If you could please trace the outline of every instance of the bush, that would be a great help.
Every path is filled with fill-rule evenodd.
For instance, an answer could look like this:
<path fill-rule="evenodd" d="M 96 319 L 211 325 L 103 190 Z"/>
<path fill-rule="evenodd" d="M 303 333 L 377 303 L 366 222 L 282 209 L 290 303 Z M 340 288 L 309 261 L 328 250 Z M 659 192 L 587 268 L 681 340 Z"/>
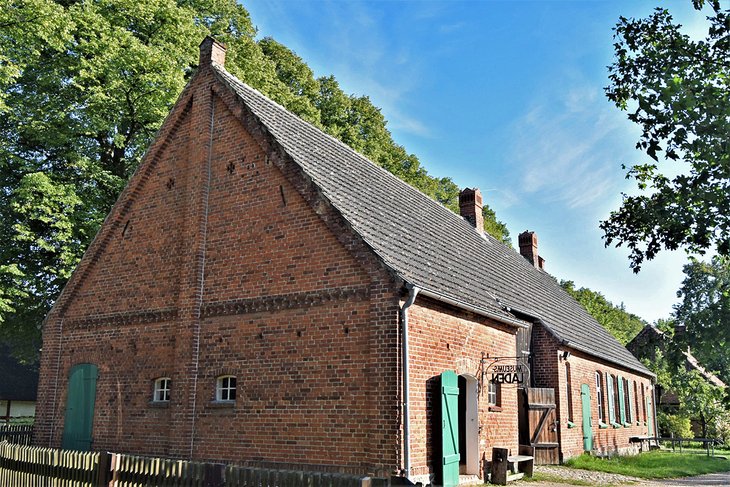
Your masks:
<path fill-rule="evenodd" d="M 680 438 L 693 438 L 694 436 L 691 426 L 691 421 L 689 417 L 681 414 L 668 414 L 660 412 L 656 414 L 660 429 L 667 432 L 670 436 Z"/>

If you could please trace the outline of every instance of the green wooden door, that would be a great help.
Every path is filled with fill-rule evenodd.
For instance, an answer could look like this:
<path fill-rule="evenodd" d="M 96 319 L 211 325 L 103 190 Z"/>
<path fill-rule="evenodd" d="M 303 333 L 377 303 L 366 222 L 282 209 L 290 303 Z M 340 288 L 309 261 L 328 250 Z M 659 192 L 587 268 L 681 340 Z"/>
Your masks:
<path fill-rule="evenodd" d="M 446 371 L 441 374 L 441 408 L 442 430 L 442 465 L 443 469 L 442 484 L 445 487 L 457 486 L 459 483 L 459 465 L 460 461 L 459 440 L 459 424 L 458 413 L 459 399 L 458 376 L 452 371 Z"/>
<path fill-rule="evenodd" d="M 647 396 L 646 401 L 646 407 L 647 417 L 648 435 L 653 438 L 654 435 L 653 416 L 651 400 Z"/>
<path fill-rule="evenodd" d="M 581 384 L 581 391 L 582 415 L 582 424 L 584 447 L 584 451 L 592 451 L 593 441 L 592 419 L 591 406 L 591 394 L 589 385 L 585 384 Z"/>
<path fill-rule="evenodd" d="M 92 364 L 79 364 L 72 367 L 69 377 L 63 435 L 62 440 L 62 448 L 71 450 L 86 451 L 91 450 L 92 436 L 92 429 L 96 391 L 96 383 L 98 375 L 98 368 Z"/>

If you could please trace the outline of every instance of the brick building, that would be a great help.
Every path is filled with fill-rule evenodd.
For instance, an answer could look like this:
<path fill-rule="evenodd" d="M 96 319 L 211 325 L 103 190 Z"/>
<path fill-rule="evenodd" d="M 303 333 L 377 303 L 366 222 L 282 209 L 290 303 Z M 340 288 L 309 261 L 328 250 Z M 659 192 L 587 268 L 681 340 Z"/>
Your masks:
<path fill-rule="evenodd" d="M 653 376 L 543 271 L 535 234 L 520 236 L 521 255 L 482 232 L 480 191 L 466 188 L 460 196 L 461 216 L 456 215 L 230 75 L 224 68 L 225 49 L 208 37 L 201 46 L 201 63 L 44 323 L 36 444 L 286 467 L 402 475 L 421 481 L 445 471 L 481 477 L 495 445 L 517 451 L 521 440 L 553 452 L 552 461 L 588 450 L 628 449 L 628 436 L 647 433 L 640 407 L 628 399 L 650 402 Z M 528 391 L 552 390 L 556 408 L 545 410 L 549 423 L 530 413 Z M 584 405 L 588 416 L 609 418 L 608 403 L 615 424 L 582 421 Z M 596 391 L 600 386 L 607 378 L 618 385 L 607 394 Z M 590 444 L 583 442 L 583 432 L 592 429 Z"/>

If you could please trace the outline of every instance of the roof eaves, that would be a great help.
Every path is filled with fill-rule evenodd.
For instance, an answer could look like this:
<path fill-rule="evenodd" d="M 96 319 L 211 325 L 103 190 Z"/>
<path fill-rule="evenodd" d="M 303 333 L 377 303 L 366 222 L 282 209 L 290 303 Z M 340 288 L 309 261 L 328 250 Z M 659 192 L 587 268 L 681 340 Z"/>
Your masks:
<path fill-rule="evenodd" d="M 499 315 L 479 307 L 468 304 L 462 301 L 445 296 L 442 294 L 426 289 L 421 289 L 418 293 L 431 298 L 474 313 L 494 320 L 506 324 L 519 328 L 526 328 L 530 325 L 522 320 L 504 315 Z"/>

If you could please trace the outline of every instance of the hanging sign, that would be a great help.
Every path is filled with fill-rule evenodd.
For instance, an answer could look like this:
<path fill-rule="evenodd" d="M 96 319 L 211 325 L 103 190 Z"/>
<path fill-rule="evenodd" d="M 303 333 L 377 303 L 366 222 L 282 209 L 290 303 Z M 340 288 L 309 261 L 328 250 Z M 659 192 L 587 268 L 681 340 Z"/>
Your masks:
<path fill-rule="evenodd" d="M 524 385 L 528 377 L 528 372 L 527 367 L 520 363 L 516 364 L 494 364 L 491 369 L 491 381 L 498 384 L 502 384 L 503 383 Z"/>

